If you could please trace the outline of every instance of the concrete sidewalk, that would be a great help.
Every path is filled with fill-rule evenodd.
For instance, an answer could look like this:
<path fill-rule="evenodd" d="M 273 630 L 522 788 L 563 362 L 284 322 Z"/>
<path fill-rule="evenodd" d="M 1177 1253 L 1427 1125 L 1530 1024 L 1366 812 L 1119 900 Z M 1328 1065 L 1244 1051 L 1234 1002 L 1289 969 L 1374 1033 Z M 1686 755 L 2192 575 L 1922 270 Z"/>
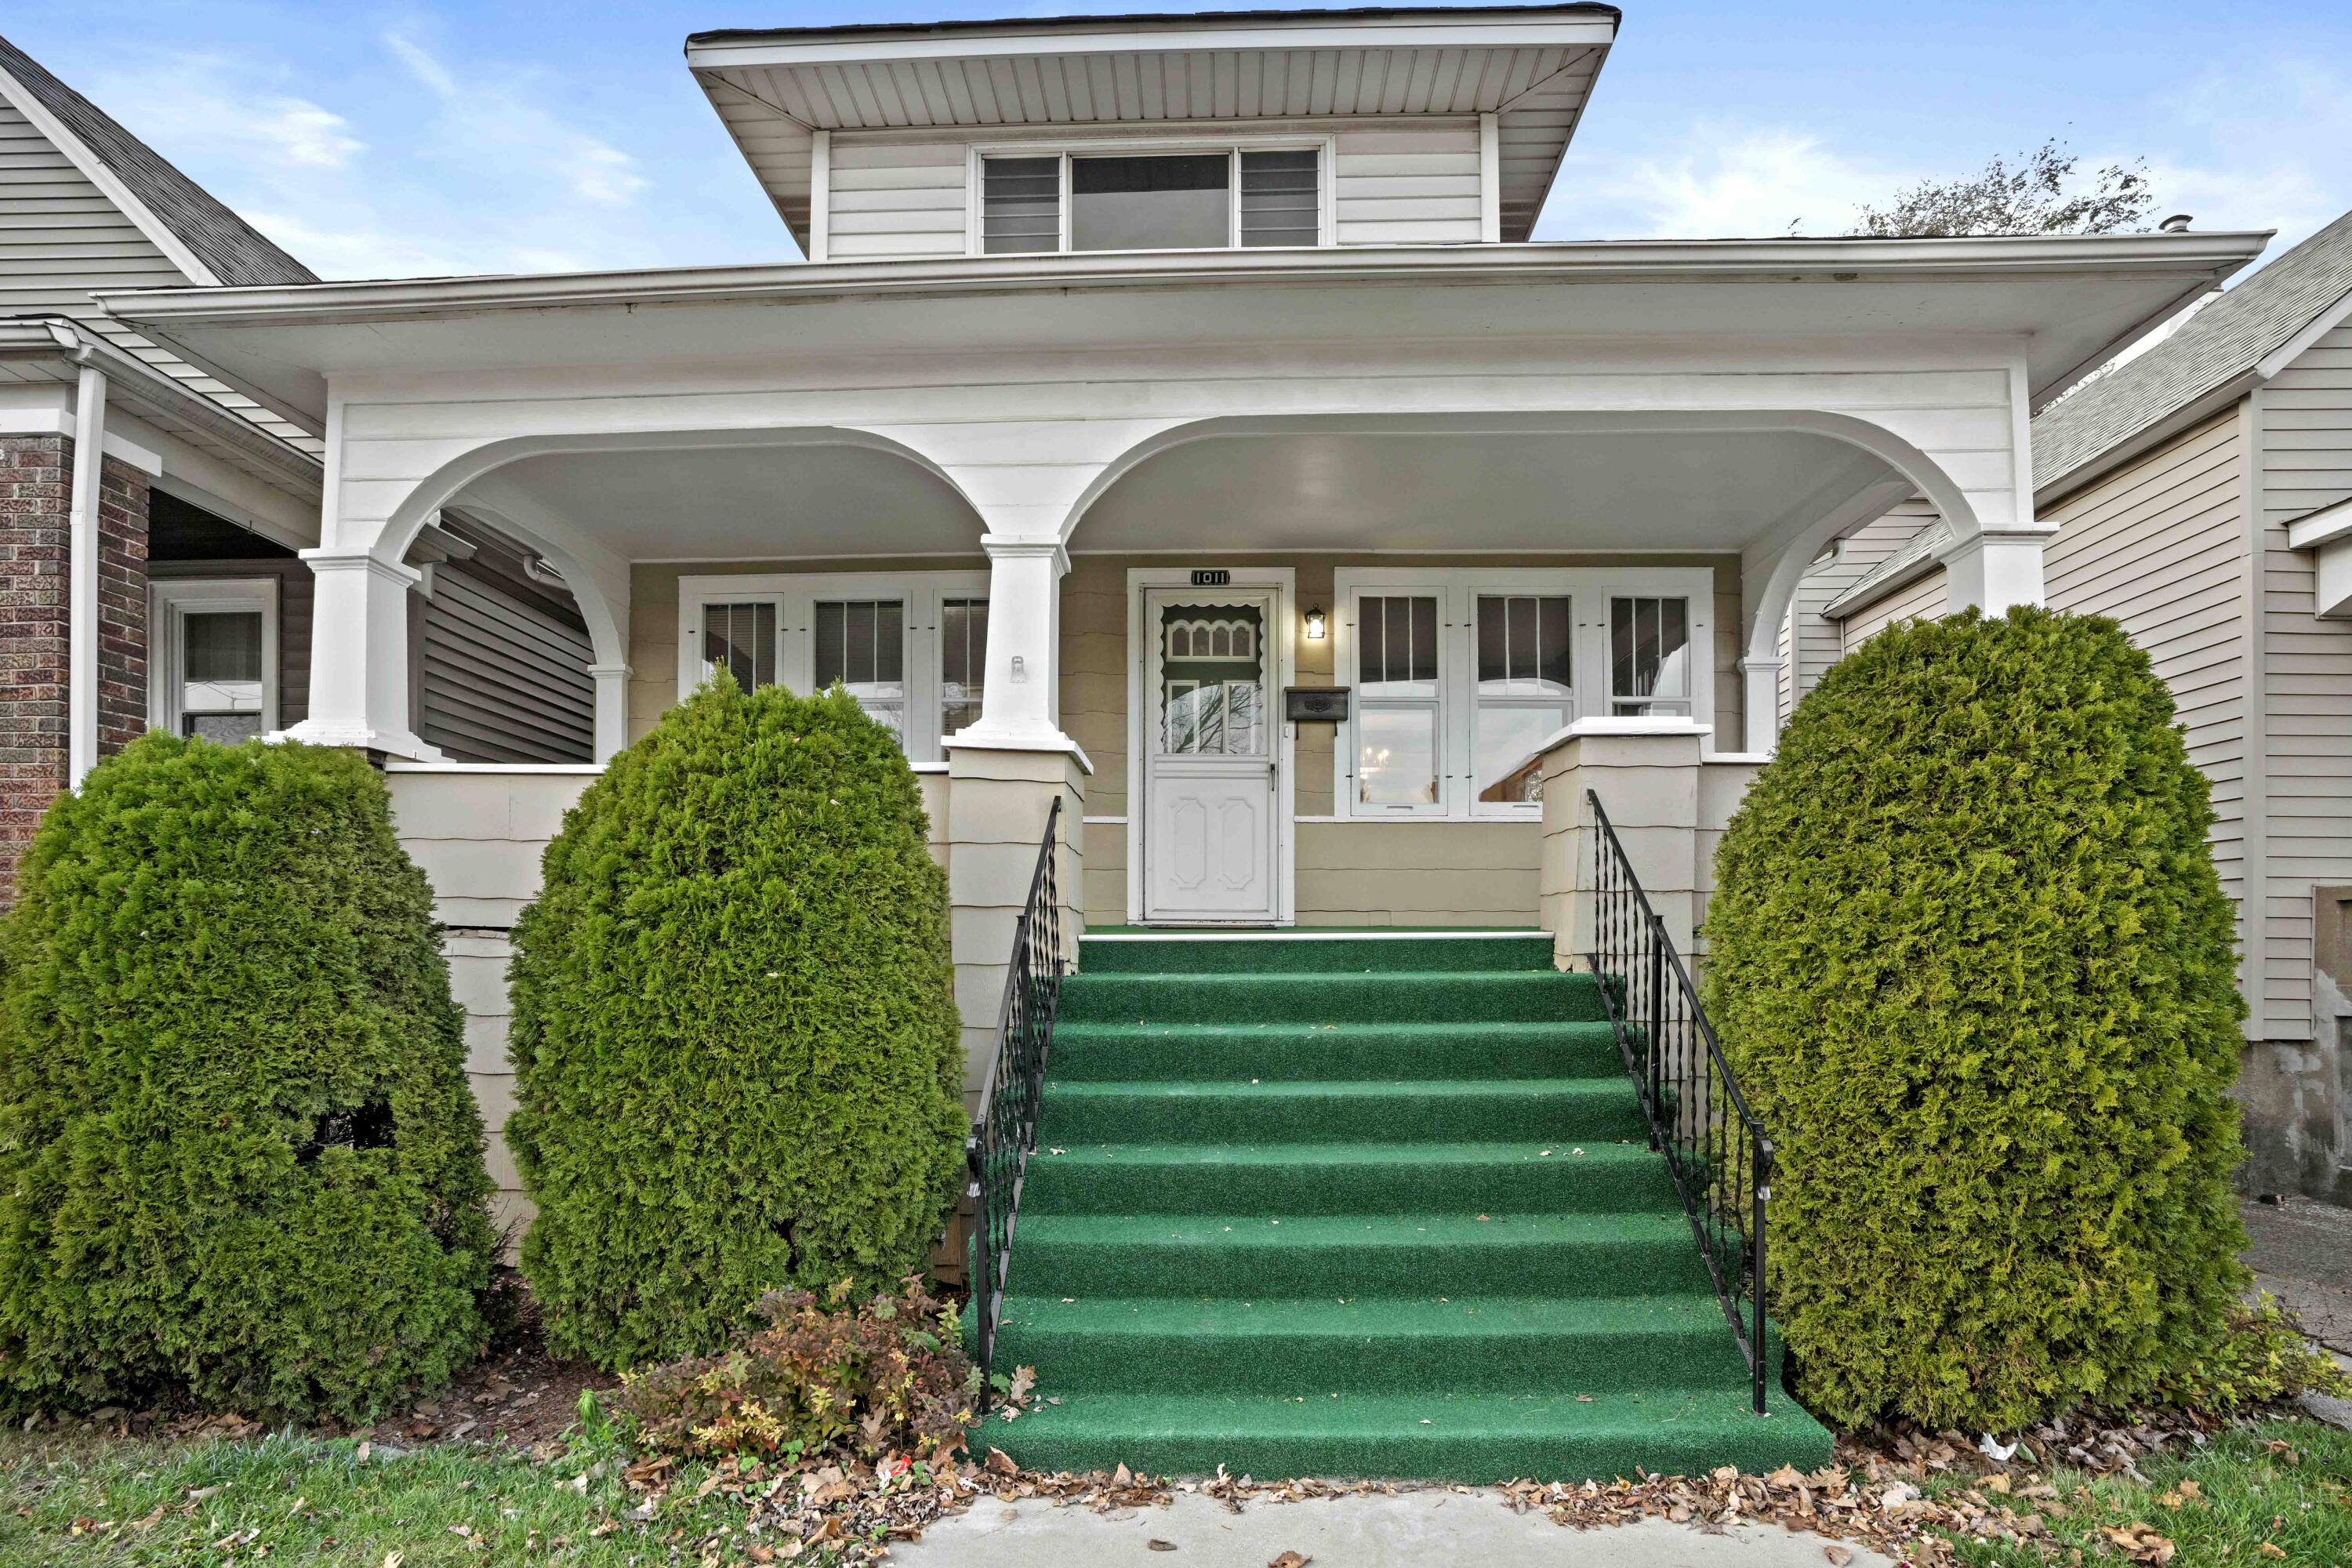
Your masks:
<path fill-rule="evenodd" d="M 983 1498 L 971 1510 L 929 1528 L 919 1542 L 894 1547 L 890 1561 L 903 1568 L 1265 1568 L 1287 1551 L 1319 1568 L 1454 1568 L 1489 1563 L 1536 1568 L 1825 1568 L 1824 1539 L 1766 1524 L 1718 1535 L 1657 1519 L 1583 1532 L 1557 1525 L 1539 1510 L 1515 1515 L 1496 1494 L 1432 1490 L 1246 1504 L 1238 1515 L 1204 1496 L 1180 1494 L 1170 1506 L 1119 1510 L 1108 1514 L 1034 1500 L 1009 1506 Z M 1839 1544 L 1855 1568 L 1892 1568 L 1893 1560 L 1864 1547 Z"/>

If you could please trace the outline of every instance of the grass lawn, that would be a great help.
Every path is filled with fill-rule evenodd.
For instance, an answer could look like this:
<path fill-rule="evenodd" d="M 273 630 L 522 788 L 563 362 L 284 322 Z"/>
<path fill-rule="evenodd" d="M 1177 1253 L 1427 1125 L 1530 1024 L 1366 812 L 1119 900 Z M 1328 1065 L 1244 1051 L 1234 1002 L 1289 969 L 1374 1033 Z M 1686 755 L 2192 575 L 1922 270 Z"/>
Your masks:
<path fill-rule="evenodd" d="M 358 1442 L 289 1436 L 186 1444 L 88 1439 L 73 1443 L 0 1436 L 0 1565 L 123 1564 L 345 1564 L 381 1568 L 396 1553 L 402 1568 L 515 1563 L 604 1565 L 756 1562 L 740 1531 L 746 1510 L 722 1495 L 696 1499 L 697 1473 L 681 1476 L 651 1520 L 638 1521 L 629 1511 L 637 1500 L 610 1474 L 574 1486 L 580 1465 L 538 1464 L 507 1453 L 453 1446 L 419 1448 L 397 1458 L 358 1458 Z"/>
<path fill-rule="evenodd" d="M 2172 1542 L 2171 1568 L 2267 1568 L 2273 1564 L 2337 1568 L 2352 1565 L 2352 1433 L 2308 1421 L 2281 1421 L 2228 1432 L 2201 1451 L 2187 1450 L 2175 1458 L 2139 1461 L 2148 1484 L 2063 1469 L 2047 1470 L 2042 1479 L 2058 1489 L 2055 1500 L 2007 1500 L 2017 1509 L 2039 1508 L 2047 1534 L 2022 1543 L 1959 1541 L 1958 1556 L 1973 1568 L 2022 1568 L 2047 1563 L 2166 1562 L 2158 1536 Z M 1979 1479 L 1951 1477 L 1926 1482 L 1930 1496 L 1948 1497 L 1982 1485 Z"/>

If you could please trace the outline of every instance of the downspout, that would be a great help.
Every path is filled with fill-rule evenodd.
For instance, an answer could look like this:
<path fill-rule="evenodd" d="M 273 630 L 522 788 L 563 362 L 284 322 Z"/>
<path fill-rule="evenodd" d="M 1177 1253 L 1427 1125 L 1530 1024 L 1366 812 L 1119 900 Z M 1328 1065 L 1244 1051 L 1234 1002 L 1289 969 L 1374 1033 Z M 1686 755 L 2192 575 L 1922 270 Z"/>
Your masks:
<path fill-rule="evenodd" d="M 100 521 L 107 387 L 105 374 L 91 363 L 92 347 L 82 342 L 71 356 L 78 363 L 74 460 L 70 487 L 68 543 L 68 784 L 76 791 L 97 763 L 99 739 L 99 644 L 100 549 Z"/>

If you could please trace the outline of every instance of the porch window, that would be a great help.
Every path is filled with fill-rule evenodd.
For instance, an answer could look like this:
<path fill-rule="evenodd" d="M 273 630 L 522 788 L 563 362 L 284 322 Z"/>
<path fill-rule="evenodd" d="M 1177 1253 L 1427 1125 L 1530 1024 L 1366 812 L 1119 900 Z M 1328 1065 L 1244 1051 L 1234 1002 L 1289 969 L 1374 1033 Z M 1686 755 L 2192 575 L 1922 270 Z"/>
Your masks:
<path fill-rule="evenodd" d="M 150 624 L 156 633 L 149 703 L 150 725 L 181 735 L 232 744 L 278 729 L 277 578 L 254 579 L 155 580 L 151 588 Z"/>
<path fill-rule="evenodd" d="M 1006 254 L 1314 246 L 1323 242 L 1325 149 L 1318 145 L 1280 147 L 1221 147 L 983 155 L 980 162 L 980 208 L 974 238 L 982 254 Z"/>
<path fill-rule="evenodd" d="M 1480 595 L 1476 600 L 1475 638 L 1478 662 L 1472 780 L 1479 805 L 1512 805 L 1539 801 L 1540 782 L 1529 759 L 1536 746 L 1568 722 L 1573 691 L 1571 602 L 1568 595 Z"/>
<path fill-rule="evenodd" d="M 989 605 L 984 599 L 944 599 L 941 618 L 941 685 L 940 731 L 943 738 L 980 721 L 982 700 Z"/>
<path fill-rule="evenodd" d="M 824 691 L 840 683 L 867 714 L 903 741 L 906 731 L 906 605 L 898 600 L 817 601 L 814 606 L 813 690 Z"/>
<path fill-rule="evenodd" d="M 1708 568 L 1365 568 L 1339 569 L 1338 668 L 1355 686 L 1353 711 L 1338 739 L 1334 795 L 1341 815 L 1357 818 L 1516 819 L 1540 814 L 1540 782 L 1533 759 L 1538 746 L 1581 714 L 1688 714 L 1711 712 L 1712 678 L 1694 650 L 1706 647 L 1714 573 Z"/>
<path fill-rule="evenodd" d="M 1688 601 L 1681 598 L 1614 597 L 1611 600 L 1612 712 L 1620 716 L 1692 714 Z"/>
<path fill-rule="evenodd" d="M 1363 595 L 1357 606 L 1360 715 L 1356 739 L 1356 804 L 1378 813 L 1426 813 L 1443 808 L 1441 767 L 1444 713 L 1440 673 L 1438 597 L 1433 595 Z"/>
<path fill-rule="evenodd" d="M 887 576 L 815 574 L 687 577 L 680 583 L 680 696 L 686 696 L 717 668 L 727 668 L 747 689 L 777 683 L 801 692 L 822 691 L 838 684 L 919 763 L 940 761 L 943 738 L 978 721 L 982 687 L 987 616 L 985 573 L 912 573 Z"/>

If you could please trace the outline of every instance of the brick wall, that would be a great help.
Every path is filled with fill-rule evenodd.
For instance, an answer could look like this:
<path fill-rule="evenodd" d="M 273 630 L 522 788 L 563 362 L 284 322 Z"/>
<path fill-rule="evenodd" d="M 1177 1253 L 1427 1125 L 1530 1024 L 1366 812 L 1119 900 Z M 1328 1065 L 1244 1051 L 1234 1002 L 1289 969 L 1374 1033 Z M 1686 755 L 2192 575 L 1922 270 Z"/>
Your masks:
<path fill-rule="evenodd" d="M 0 905 L 13 901 L 15 868 L 43 812 L 65 783 L 68 760 L 68 584 L 73 442 L 62 436 L 0 436 Z M 102 466 L 100 506 L 100 753 L 117 750 L 144 730 L 146 716 L 146 567 L 148 488 L 144 476 L 110 458 Z"/>

